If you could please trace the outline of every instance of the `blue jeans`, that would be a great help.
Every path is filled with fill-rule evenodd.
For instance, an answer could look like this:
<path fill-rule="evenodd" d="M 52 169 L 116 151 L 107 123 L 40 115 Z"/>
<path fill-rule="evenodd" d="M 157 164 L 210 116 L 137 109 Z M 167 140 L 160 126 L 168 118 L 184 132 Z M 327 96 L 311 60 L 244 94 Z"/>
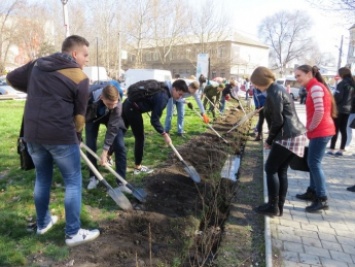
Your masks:
<path fill-rule="evenodd" d="M 121 177 L 126 178 L 126 150 L 124 140 L 124 130 L 119 128 L 116 136 L 110 149 L 111 152 L 112 150 L 115 154 L 115 161 L 116 171 Z M 104 122 L 98 121 L 96 122 L 87 122 L 85 126 L 85 133 L 86 145 L 90 148 L 95 152 L 97 151 L 97 141 L 99 130 L 100 124 L 107 124 Z M 94 165 L 97 169 L 97 162 L 95 158 L 89 153 L 86 154 L 90 160 Z M 94 173 L 90 170 L 90 176 L 94 176 Z"/>
<path fill-rule="evenodd" d="M 317 197 L 326 197 L 326 180 L 321 164 L 323 157 L 325 153 L 327 143 L 328 143 L 332 136 L 322 137 L 310 139 L 307 160 L 310 171 L 310 188 L 316 191 Z"/>
<path fill-rule="evenodd" d="M 167 105 L 166 109 L 165 128 L 165 132 L 170 132 L 171 128 L 171 122 L 173 115 L 173 111 L 174 105 L 176 105 L 177 111 L 178 133 L 183 133 L 184 123 L 185 105 L 183 102 L 177 101 L 172 98 L 170 98 Z"/>
<path fill-rule="evenodd" d="M 49 210 L 50 194 L 53 172 L 53 163 L 56 163 L 63 178 L 65 189 L 65 200 L 64 198 L 66 222 L 65 233 L 68 235 L 75 235 L 81 227 L 80 218 L 82 195 L 82 179 L 79 144 L 61 145 L 47 145 L 36 143 L 28 143 L 28 149 L 34 163 L 36 170 L 36 178 L 34 190 L 34 196 L 37 219 L 37 225 L 39 229 L 45 228 L 49 223 L 51 219 L 51 215 Z"/>
<path fill-rule="evenodd" d="M 222 96 L 220 100 L 220 112 L 223 113 L 225 109 L 225 105 L 226 101 L 224 96 Z"/>
<path fill-rule="evenodd" d="M 352 119 L 355 119 L 355 113 L 350 113 L 347 124 L 347 137 L 346 146 L 349 146 L 352 140 L 352 131 L 353 129 L 349 127 L 350 123 L 354 120 Z"/>

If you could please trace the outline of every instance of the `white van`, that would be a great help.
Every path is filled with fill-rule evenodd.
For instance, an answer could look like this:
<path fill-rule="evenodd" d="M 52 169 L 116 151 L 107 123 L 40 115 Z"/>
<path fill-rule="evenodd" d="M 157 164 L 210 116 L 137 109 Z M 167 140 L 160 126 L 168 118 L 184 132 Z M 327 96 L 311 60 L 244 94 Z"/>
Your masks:
<path fill-rule="evenodd" d="M 296 80 L 294 76 L 285 76 L 287 77 L 280 78 L 276 80 L 277 84 L 281 84 L 285 89 L 287 85 L 290 84 L 291 89 L 291 93 L 290 94 L 294 101 L 299 99 L 299 91 L 301 87 L 301 86 Z"/>
<path fill-rule="evenodd" d="M 84 67 L 83 69 L 84 73 L 88 76 L 90 83 L 91 84 L 98 81 L 109 81 L 110 79 L 108 76 L 106 69 L 104 67 L 96 66 L 92 66 L 88 67 Z"/>
<path fill-rule="evenodd" d="M 154 79 L 158 81 L 164 82 L 165 81 L 172 81 L 172 75 L 170 71 L 169 70 L 149 69 L 128 69 L 125 73 L 125 78 L 124 87 L 127 88 L 132 84 L 142 80 Z"/>

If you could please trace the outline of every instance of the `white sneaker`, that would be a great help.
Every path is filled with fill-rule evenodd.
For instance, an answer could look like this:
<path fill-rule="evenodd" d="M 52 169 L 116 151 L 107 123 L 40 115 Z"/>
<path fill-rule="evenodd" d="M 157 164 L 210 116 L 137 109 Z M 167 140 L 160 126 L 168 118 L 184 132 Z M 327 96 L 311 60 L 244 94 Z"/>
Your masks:
<path fill-rule="evenodd" d="M 137 169 L 138 168 L 134 168 L 134 173 L 135 175 L 143 173 L 148 174 L 152 173 L 153 171 L 153 169 L 151 169 L 146 166 L 141 165 L 141 168 Z"/>
<path fill-rule="evenodd" d="M 100 231 L 98 229 L 90 230 L 83 229 L 79 229 L 79 230 L 77 233 L 77 234 L 70 236 L 66 235 L 66 237 L 65 241 L 67 245 L 71 247 L 83 244 L 91 241 L 95 239 L 100 235 Z"/>
<path fill-rule="evenodd" d="M 98 179 L 97 180 L 95 176 L 91 176 L 90 179 L 89 183 L 87 187 L 88 190 L 96 189 L 98 184 L 99 184 L 99 180 Z"/>
<path fill-rule="evenodd" d="M 41 229 L 38 229 L 37 227 L 37 235 L 42 235 L 44 234 L 52 228 L 54 224 L 58 221 L 58 216 L 54 215 L 51 216 L 51 221 L 49 223 L 45 228 Z"/>

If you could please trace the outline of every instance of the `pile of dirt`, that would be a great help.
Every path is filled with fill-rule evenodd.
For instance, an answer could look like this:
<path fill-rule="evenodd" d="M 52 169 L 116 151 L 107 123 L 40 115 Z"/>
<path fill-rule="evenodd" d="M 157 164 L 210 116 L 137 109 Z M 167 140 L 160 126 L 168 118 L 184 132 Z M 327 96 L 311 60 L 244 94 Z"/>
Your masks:
<path fill-rule="evenodd" d="M 195 184 L 188 176 L 178 158 L 173 154 L 151 175 L 146 177 L 145 188 L 148 194 L 147 201 L 144 205 L 137 205 L 137 210 L 128 212 L 118 211 L 114 219 L 100 222 L 101 235 L 98 239 L 86 245 L 71 248 L 69 260 L 59 263 L 55 266 L 62 266 L 74 261 L 74 266 L 123 266 L 127 267 L 148 266 L 199 266 L 212 261 L 223 229 L 223 223 L 228 216 L 229 203 L 233 196 L 235 183 L 224 179 L 220 179 L 220 172 L 228 154 L 240 154 L 246 142 L 246 134 L 251 125 L 246 124 L 226 137 L 228 144 L 225 143 L 211 131 L 204 133 L 178 148 L 185 161 L 194 166 L 202 179 L 201 183 Z M 230 110 L 227 115 L 218 119 L 212 126 L 222 134 L 231 128 L 244 114 L 241 111 Z"/>

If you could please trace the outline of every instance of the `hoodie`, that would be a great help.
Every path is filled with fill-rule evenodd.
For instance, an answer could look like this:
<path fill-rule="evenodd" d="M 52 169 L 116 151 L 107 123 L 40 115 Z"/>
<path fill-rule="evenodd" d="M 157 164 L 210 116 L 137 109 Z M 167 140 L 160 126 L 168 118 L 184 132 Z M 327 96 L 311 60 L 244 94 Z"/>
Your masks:
<path fill-rule="evenodd" d="M 24 122 L 24 136 L 26 141 L 44 144 L 59 145 L 75 144 L 80 142 L 77 136 L 77 132 L 81 132 L 84 126 L 85 120 L 85 114 L 87 106 L 89 94 L 89 80 L 80 67 L 71 56 L 63 53 L 57 53 L 29 63 L 11 72 L 7 76 L 7 80 L 14 88 L 27 93 L 27 99 L 25 107 Z"/>

